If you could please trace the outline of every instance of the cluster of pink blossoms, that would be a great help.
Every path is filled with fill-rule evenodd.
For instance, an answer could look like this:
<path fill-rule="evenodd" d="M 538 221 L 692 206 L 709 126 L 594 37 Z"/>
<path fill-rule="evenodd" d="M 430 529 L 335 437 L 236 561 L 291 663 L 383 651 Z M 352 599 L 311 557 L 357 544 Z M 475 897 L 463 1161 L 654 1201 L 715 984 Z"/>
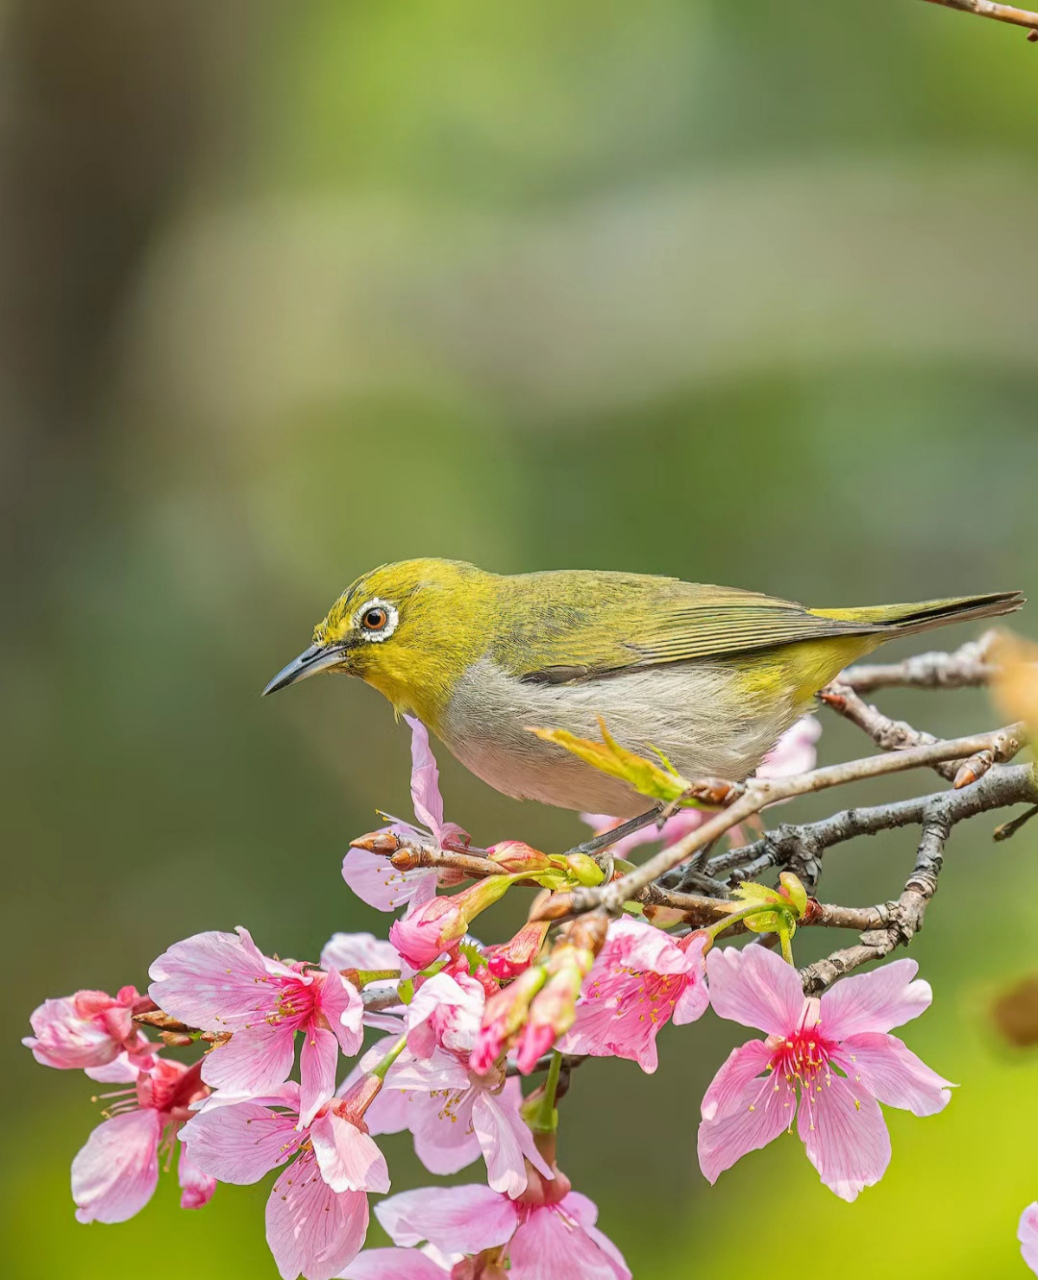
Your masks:
<path fill-rule="evenodd" d="M 113 998 L 94 990 L 46 1002 L 34 1012 L 28 1044 L 38 1061 L 123 1087 L 107 1094 L 104 1118 L 73 1162 L 72 1193 L 80 1221 L 121 1222 L 143 1209 L 175 1151 L 184 1208 L 206 1205 L 219 1182 L 244 1185 L 274 1174 L 266 1214 L 266 1237 L 282 1278 L 313 1280 L 495 1280 L 624 1280 L 631 1275 L 619 1250 L 596 1228 L 596 1208 L 556 1166 L 555 1092 L 559 1054 L 625 1057 L 652 1073 L 662 1026 L 694 1022 L 707 1010 L 765 1033 L 731 1053 L 705 1094 L 699 1131 L 699 1165 L 711 1183 L 738 1159 L 795 1126 L 822 1181 L 847 1201 L 883 1176 L 891 1150 L 879 1103 L 930 1116 L 948 1103 L 950 1086 L 889 1032 L 928 1008 L 932 995 L 909 959 L 839 982 L 819 999 L 805 999 L 796 970 L 764 946 L 714 947 L 708 930 L 672 934 L 636 917 L 563 926 L 553 941 L 546 923 L 528 924 L 511 941 L 484 947 L 467 933 L 473 919 L 518 880 L 533 878 L 551 889 L 580 881 L 588 866 L 509 843 L 484 851 L 502 870 L 455 894 L 437 892 L 462 880 L 458 870 L 391 860 L 368 840 L 345 856 L 342 876 L 360 898 L 383 911 L 406 908 L 383 941 L 370 934 L 335 934 L 315 963 L 278 960 L 261 952 L 247 931 L 200 933 L 170 946 L 152 965 L 147 997 L 127 986 Z M 470 841 L 461 828 L 444 822 L 436 767 L 423 725 L 411 720 L 415 824 L 393 822 L 373 843 L 463 853 Z M 407 1130 L 428 1171 L 448 1176 L 482 1160 L 487 1183 L 406 1191 L 376 1202 L 375 1214 L 396 1247 L 365 1251 L 370 1195 L 386 1196 L 391 1178 L 377 1136 Z M 813 764 L 814 723 L 796 728 L 772 756 L 772 771 L 800 770 Z M 1020 1225 L 1026 1257 L 1038 1257 L 1038 1212 L 1033 1205 Z M 549 1067 L 547 1083 L 524 1099 L 520 1077 Z M 189 1063 L 168 1056 L 192 1048 L 205 1050 Z"/>

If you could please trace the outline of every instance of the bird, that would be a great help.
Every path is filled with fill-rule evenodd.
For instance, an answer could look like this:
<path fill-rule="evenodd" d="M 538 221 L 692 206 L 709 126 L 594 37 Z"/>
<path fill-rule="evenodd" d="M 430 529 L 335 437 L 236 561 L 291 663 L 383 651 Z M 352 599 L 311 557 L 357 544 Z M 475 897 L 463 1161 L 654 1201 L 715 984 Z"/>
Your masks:
<path fill-rule="evenodd" d="M 812 706 L 816 694 L 844 669 L 890 639 L 922 633 L 947 624 L 1002 615 L 1019 609 L 1025 598 L 1015 591 L 871 607 L 820 609 L 746 590 L 637 573 L 557 570 L 499 576 L 462 561 L 428 558 L 385 564 L 355 579 L 313 631 L 312 644 L 268 682 L 264 696 L 323 671 L 357 676 L 381 692 L 399 714 L 419 718 L 469 771 L 503 794 L 568 809 L 637 819 L 647 804 L 626 781 L 595 769 L 567 750 L 532 733 L 533 729 L 562 729 L 584 739 L 598 739 L 601 722 L 622 746 L 641 755 L 660 753 L 687 779 L 711 777 L 740 782 L 752 774 L 784 731 Z"/>

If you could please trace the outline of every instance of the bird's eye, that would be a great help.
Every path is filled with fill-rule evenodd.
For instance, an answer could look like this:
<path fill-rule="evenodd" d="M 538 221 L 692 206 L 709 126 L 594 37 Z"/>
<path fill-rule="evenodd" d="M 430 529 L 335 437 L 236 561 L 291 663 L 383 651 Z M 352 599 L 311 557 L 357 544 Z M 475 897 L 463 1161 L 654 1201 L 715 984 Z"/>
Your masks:
<path fill-rule="evenodd" d="M 369 631 L 380 631 L 385 627 L 388 621 L 388 615 L 385 609 L 381 607 L 375 607 L 370 609 L 363 615 L 362 622 L 362 626 Z"/>

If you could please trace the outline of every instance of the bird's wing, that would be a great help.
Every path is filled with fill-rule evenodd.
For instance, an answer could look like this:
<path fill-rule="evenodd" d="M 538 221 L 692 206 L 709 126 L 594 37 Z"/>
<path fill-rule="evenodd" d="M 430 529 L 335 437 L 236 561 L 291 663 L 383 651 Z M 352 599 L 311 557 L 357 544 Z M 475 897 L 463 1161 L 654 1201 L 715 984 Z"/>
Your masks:
<path fill-rule="evenodd" d="M 511 672 L 528 682 L 563 683 L 660 664 L 730 656 L 801 641 L 873 632 L 877 625 L 818 615 L 795 603 L 737 589 L 637 575 L 566 574 L 529 575 L 524 581 L 544 580 L 536 594 L 526 591 L 523 609 L 510 611 L 519 621 L 496 647 L 495 658 Z"/>

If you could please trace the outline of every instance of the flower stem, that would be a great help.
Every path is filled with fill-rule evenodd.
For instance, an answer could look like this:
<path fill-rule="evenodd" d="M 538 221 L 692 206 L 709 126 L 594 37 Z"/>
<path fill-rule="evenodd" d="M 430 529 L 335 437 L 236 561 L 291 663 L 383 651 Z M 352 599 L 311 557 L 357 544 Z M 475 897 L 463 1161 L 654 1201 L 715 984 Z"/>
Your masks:
<path fill-rule="evenodd" d="M 555 1103 L 556 1095 L 562 1064 L 562 1054 L 557 1051 L 553 1051 L 545 1083 L 542 1087 L 543 1091 L 535 1112 L 527 1117 L 528 1125 L 534 1133 L 554 1133 L 558 1126 L 558 1113 Z"/>
<path fill-rule="evenodd" d="M 384 969 L 380 970 L 356 970 L 359 984 L 362 987 L 377 981 L 400 979 L 401 973 L 400 969 Z"/>
<path fill-rule="evenodd" d="M 703 932 L 707 934 L 712 941 L 721 933 L 733 924 L 766 910 L 774 910 L 774 908 L 760 903 L 756 903 L 725 915 L 714 923 L 704 928 Z"/>
<path fill-rule="evenodd" d="M 783 928 L 779 930 L 779 935 L 783 958 L 788 964 L 793 965 L 794 961 L 791 942 L 791 935 L 788 929 Z"/>
<path fill-rule="evenodd" d="M 384 1080 L 389 1069 L 399 1056 L 406 1046 L 407 1041 L 406 1034 L 398 1039 L 374 1068 L 368 1074 L 376 1077 L 380 1080 Z"/>

